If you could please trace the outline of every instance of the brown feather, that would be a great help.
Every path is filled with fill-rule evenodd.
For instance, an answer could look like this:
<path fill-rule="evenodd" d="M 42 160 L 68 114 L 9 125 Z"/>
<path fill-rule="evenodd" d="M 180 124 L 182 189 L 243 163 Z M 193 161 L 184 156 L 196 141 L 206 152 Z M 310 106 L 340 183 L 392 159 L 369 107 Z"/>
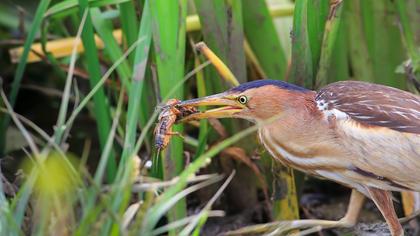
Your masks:
<path fill-rule="evenodd" d="M 354 120 L 364 125 L 383 127 L 402 132 L 420 134 L 420 97 L 404 91 L 386 86 L 357 81 L 344 81 L 331 84 L 321 89 L 318 93 L 315 99 L 320 106 L 327 110 L 331 110 L 335 109 L 345 113 Z"/>

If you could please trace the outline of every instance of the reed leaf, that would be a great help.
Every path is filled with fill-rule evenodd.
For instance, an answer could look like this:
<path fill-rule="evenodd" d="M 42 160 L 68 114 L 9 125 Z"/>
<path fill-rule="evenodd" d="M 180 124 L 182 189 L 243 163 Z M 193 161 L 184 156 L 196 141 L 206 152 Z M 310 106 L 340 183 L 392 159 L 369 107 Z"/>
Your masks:
<path fill-rule="evenodd" d="M 331 64 L 334 46 L 335 46 L 341 24 L 342 1 L 335 1 L 330 6 L 327 20 L 325 22 L 325 28 L 323 32 L 323 37 L 321 45 L 321 51 L 317 51 L 319 47 L 312 47 L 313 54 L 319 56 L 315 58 L 313 56 L 313 62 L 315 66 L 316 64 L 315 62 L 319 60 L 318 72 L 317 72 L 315 84 L 315 88 L 319 88 L 325 86 L 328 80 L 328 73 Z M 319 18 L 323 19 L 323 15 Z"/>
<path fill-rule="evenodd" d="M 165 97 L 171 90 L 174 84 L 183 80 L 184 70 L 186 32 L 186 22 L 187 0 L 171 1 L 158 0 L 149 2 L 150 6 L 152 21 L 153 42 L 154 46 L 160 92 L 162 97 Z M 182 171 L 184 167 L 183 156 L 183 143 L 181 137 L 173 137 L 170 143 L 167 151 L 162 152 L 163 164 L 162 169 L 164 174 L 164 178 L 167 179 L 174 177 Z M 184 199 L 178 203 L 168 215 L 170 221 L 175 221 L 186 216 L 186 204 Z M 183 99 L 183 87 L 179 87 L 173 96 L 178 99 Z M 176 125 L 173 131 L 182 133 L 183 129 L 182 125 Z"/>
<path fill-rule="evenodd" d="M 265 75 L 272 79 L 284 80 L 286 75 L 287 62 L 285 53 L 279 39 L 274 25 L 272 16 L 271 16 L 267 5 L 265 1 L 244 0 L 242 6 L 243 10 L 244 28 L 245 33 L 250 46 L 263 70 Z"/>
<path fill-rule="evenodd" d="M 96 31 L 99 35 L 106 46 L 104 49 L 106 53 L 109 57 L 112 63 L 118 60 L 123 54 L 123 53 L 113 35 L 113 28 L 111 22 L 103 18 L 102 13 L 99 9 L 95 8 L 90 10 L 92 18 L 92 22 Z M 129 80 L 132 76 L 132 72 L 128 61 L 124 61 L 116 69 L 120 79 L 123 85 L 128 92 L 131 87 L 131 84 Z"/>
<path fill-rule="evenodd" d="M 314 72 L 313 64 L 312 59 L 312 54 L 310 44 L 310 40 L 308 34 L 307 24 L 308 18 L 308 0 L 297 0 L 295 3 L 295 7 L 293 23 L 293 29 L 291 34 L 292 44 L 292 58 L 289 81 L 296 84 L 311 88 L 313 84 Z"/>
<path fill-rule="evenodd" d="M 204 39 L 209 48 L 230 68 L 240 83 L 246 82 L 246 77 L 245 56 L 243 46 L 244 39 L 242 21 L 242 1 L 231 1 L 195 0 L 195 2 L 202 27 L 202 32 L 204 36 Z M 214 70 L 215 69 L 210 69 L 212 72 L 208 75 L 214 87 L 214 91 L 207 91 L 210 93 L 219 92 L 225 89 L 227 87 L 220 84 L 220 78 Z M 207 83 L 207 87 L 211 88 Z"/>
<path fill-rule="evenodd" d="M 401 24 L 402 38 L 408 53 L 410 59 L 410 63 L 413 71 L 414 77 L 413 79 L 417 81 L 420 77 L 420 48 L 418 44 L 420 40 L 416 41 L 416 37 L 415 33 L 412 28 L 409 15 L 407 12 L 407 6 L 405 1 L 399 1 L 401 0 L 395 2 L 397 8 L 400 24 Z M 417 1 L 417 7 L 419 7 L 420 5 L 419 1 Z"/>
<path fill-rule="evenodd" d="M 374 75 L 372 61 L 370 57 L 367 44 L 366 39 L 363 32 L 363 28 L 361 17 L 361 7 L 359 1 L 344 1 L 344 15 L 346 24 L 348 40 L 349 54 L 350 62 L 353 73 L 353 79 L 357 80 L 368 81 L 372 82 L 376 80 Z"/>
<path fill-rule="evenodd" d="M 47 10 L 44 15 L 45 18 L 52 17 L 58 14 L 62 17 L 69 15 L 73 13 L 78 10 L 79 4 L 78 0 L 67 0 L 59 2 L 56 3 Z M 131 0 L 89 0 L 88 3 L 90 8 L 100 7 L 118 4 L 130 1 Z"/>
<path fill-rule="evenodd" d="M 138 34 L 138 20 L 136 14 L 136 8 L 134 2 L 134 0 L 129 0 L 131 1 L 124 2 L 119 4 L 119 8 L 122 30 L 125 44 L 127 47 L 131 45 L 136 42 Z M 130 54 L 129 57 L 130 64 L 132 64 L 134 60 L 134 54 Z"/>
<path fill-rule="evenodd" d="M 19 60 L 19 63 L 16 70 L 8 99 L 12 107 L 15 105 L 18 93 L 27 63 L 27 59 L 31 49 L 32 44 L 35 40 L 36 35 L 40 28 L 44 14 L 50 4 L 50 0 L 41 0 L 38 6 L 32 23 L 28 34 L 25 41 L 22 54 Z M 6 142 L 5 138 L 8 126 L 9 126 L 10 118 L 7 114 L 0 117 L 0 154 L 3 155 L 5 150 L 5 146 Z"/>
<path fill-rule="evenodd" d="M 388 1 L 360 1 L 362 20 L 367 47 L 372 62 L 373 70 L 375 78 L 375 82 L 384 84 L 402 89 L 405 88 L 405 81 L 403 75 L 395 73 L 396 68 L 398 67 L 405 58 L 404 51 L 399 31 L 398 26 L 395 22 L 397 15 L 392 3 Z"/>
<path fill-rule="evenodd" d="M 312 0 L 307 2 L 308 6 L 307 16 L 307 20 L 306 24 L 309 42 L 312 59 L 313 77 L 314 80 L 318 72 L 318 67 L 321 56 L 321 53 L 325 53 L 326 45 L 330 44 L 334 44 L 327 41 L 331 40 L 328 33 L 324 33 L 324 29 L 329 27 L 326 26 L 327 20 L 334 22 L 336 22 L 340 19 L 338 14 L 333 13 L 329 16 L 329 8 L 330 1 L 326 0 Z"/>
<path fill-rule="evenodd" d="M 151 27 L 151 18 L 150 14 L 149 1 L 146 0 L 144 6 L 139 32 L 138 39 L 143 38 L 144 39 L 135 50 L 135 56 L 133 68 L 134 73 L 131 82 L 131 88 L 128 105 L 126 129 L 124 144 L 124 149 L 121 160 L 126 161 L 129 156 L 133 151 L 133 145 L 135 142 L 137 126 L 139 118 L 143 126 L 144 126 L 147 121 L 147 115 L 149 115 L 149 108 L 147 107 L 150 103 L 140 103 L 143 99 L 142 94 L 147 89 L 145 85 L 146 66 L 148 60 L 151 43 L 152 34 Z"/>
<path fill-rule="evenodd" d="M 100 81 L 101 77 L 100 64 L 99 65 L 98 53 L 95 44 L 93 27 L 91 17 L 88 8 L 88 0 L 79 0 L 81 14 L 86 10 L 88 10 L 86 22 L 83 29 L 82 38 L 83 44 L 86 51 L 85 57 L 85 61 L 87 65 L 87 69 L 89 73 L 90 80 L 90 84 L 92 88 Z M 111 120 L 108 108 L 108 102 L 103 88 L 99 88 L 99 89 L 93 97 L 95 117 L 97 120 L 97 124 L 98 136 L 101 147 L 104 148 L 106 144 L 106 142 L 111 126 Z M 115 154 L 111 151 L 109 160 L 107 166 L 107 177 L 110 182 L 114 179 L 116 172 L 116 165 Z"/>

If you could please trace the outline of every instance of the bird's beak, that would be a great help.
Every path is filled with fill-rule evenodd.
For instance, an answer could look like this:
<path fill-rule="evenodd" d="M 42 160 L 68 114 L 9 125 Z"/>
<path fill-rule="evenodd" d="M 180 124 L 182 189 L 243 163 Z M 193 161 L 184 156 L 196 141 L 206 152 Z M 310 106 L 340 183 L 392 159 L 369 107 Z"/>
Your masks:
<path fill-rule="evenodd" d="M 222 106 L 217 108 L 216 108 L 196 113 L 190 114 L 192 115 L 187 116 L 180 120 L 181 122 L 191 120 L 196 120 L 208 118 L 226 118 L 233 117 L 237 113 L 243 110 L 244 106 L 238 103 L 234 97 L 226 93 L 222 93 L 213 95 L 200 98 L 182 101 L 177 105 L 182 106 L 191 106 L 195 107 L 200 106 Z"/>

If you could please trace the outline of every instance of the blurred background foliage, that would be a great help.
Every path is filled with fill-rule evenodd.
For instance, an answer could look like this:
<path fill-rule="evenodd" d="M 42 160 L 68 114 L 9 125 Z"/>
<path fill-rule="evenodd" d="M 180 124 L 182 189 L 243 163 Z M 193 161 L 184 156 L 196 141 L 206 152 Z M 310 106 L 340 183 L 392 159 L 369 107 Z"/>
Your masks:
<path fill-rule="evenodd" d="M 19 1 L 5 0 L 0 3 L 0 73 L 3 91 L 1 100 L 0 131 L 1 170 L 0 193 L 0 235 L 44 235 L 133 234 L 210 235 L 252 224 L 311 216 L 299 203 L 304 199 L 305 193 L 316 185 L 303 176 L 277 164 L 263 151 L 254 134 L 255 129 L 246 122 L 234 120 L 209 120 L 174 126 L 184 137 L 174 136 L 167 150 L 156 153 L 152 132 L 160 106 L 170 98 L 185 99 L 221 92 L 231 87 L 193 46 L 202 40 L 232 71 L 240 83 L 265 78 L 284 80 L 313 89 L 335 81 L 354 79 L 384 84 L 418 93 L 420 73 L 420 0 L 332 0 L 270 0 L 264 1 L 242 0 L 59 0 Z M 335 186 L 332 197 L 347 191 Z"/>

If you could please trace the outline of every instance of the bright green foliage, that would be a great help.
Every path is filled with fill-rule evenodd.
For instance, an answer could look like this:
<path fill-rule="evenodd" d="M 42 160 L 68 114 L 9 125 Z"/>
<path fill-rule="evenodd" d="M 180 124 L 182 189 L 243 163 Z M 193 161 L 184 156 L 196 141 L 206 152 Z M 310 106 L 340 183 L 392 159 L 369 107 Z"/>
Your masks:
<path fill-rule="evenodd" d="M 131 84 L 127 115 L 126 134 L 124 143 L 123 160 L 127 159 L 132 154 L 136 137 L 136 130 L 139 119 L 143 127 L 147 121 L 146 115 L 149 115 L 148 104 L 142 96 L 145 90 L 147 89 L 145 85 L 146 68 L 151 44 L 152 33 L 151 32 L 151 24 L 150 7 L 148 1 L 146 1 L 144 7 L 139 32 L 138 39 L 143 39 L 135 51 L 135 56 L 133 68 L 134 73 L 133 74 Z"/>
<path fill-rule="evenodd" d="M 324 34 L 325 24 L 326 24 L 329 11 L 329 1 L 321 0 L 312 0 L 307 2 L 308 7 L 307 16 L 307 20 L 306 24 L 312 60 L 313 75 L 311 76 L 316 76 L 318 69 L 319 62 L 321 55 L 321 51 L 322 43 L 324 38 Z M 317 11 L 312 10 L 317 8 Z"/>
<path fill-rule="evenodd" d="M 293 29 L 291 33 L 292 47 L 292 60 L 291 64 L 290 73 L 288 80 L 299 85 L 311 88 L 313 86 L 314 72 L 313 64 L 312 59 L 312 55 L 308 33 L 307 25 L 308 17 L 308 0 L 298 0 L 295 4 L 294 20 L 293 25 Z"/>
<path fill-rule="evenodd" d="M 122 50 L 113 36 L 112 32 L 113 28 L 111 23 L 109 20 L 105 19 L 102 13 L 98 8 L 95 8 L 90 11 L 92 15 L 92 22 L 94 26 L 96 31 L 103 41 L 106 46 L 104 49 L 107 54 L 112 61 L 118 60 L 123 54 Z M 123 85 L 128 92 L 132 84 L 128 81 L 132 74 L 128 61 L 124 61 L 121 65 L 117 67 L 117 71 Z M 135 42 L 135 40 L 131 42 L 128 44 L 131 45 Z"/>
<path fill-rule="evenodd" d="M 137 40 L 138 32 L 138 20 L 136 14 L 135 6 L 134 1 L 128 1 L 120 4 L 119 5 L 121 23 L 124 37 L 124 42 L 127 47 L 131 45 Z M 132 55 L 129 58 L 131 63 L 133 62 L 134 58 L 134 54 L 130 54 Z"/>
<path fill-rule="evenodd" d="M 344 22 L 341 22 L 342 26 L 338 28 L 336 43 L 334 44 L 330 62 L 331 63 L 328 72 L 327 78 L 321 78 L 326 80 L 326 82 L 329 83 L 337 81 L 348 80 L 350 75 L 348 52 L 348 47 L 346 27 L 344 26 Z"/>
<path fill-rule="evenodd" d="M 351 66 L 353 73 L 353 77 L 359 79 L 357 80 L 369 81 L 373 82 L 375 80 L 372 61 L 370 57 L 369 52 L 367 48 L 367 43 L 365 35 L 363 34 L 362 21 L 360 16 L 361 10 L 360 1 L 356 1 L 352 3 L 346 2 L 345 5 L 345 9 L 344 13 L 347 31 L 348 39 L 350 60 Z"/>
<path fill-rule="evenodd" d="M 413 72 L 408 71 L 409 75 L 406 76 L 409 77 L 409 80 L 419 80 L 420 74 L 420 49 L 418 44 L 420 40 L 418 34 L 418 28 L 414 22 L 420 18 L 418 14 L 413 14 L 413 11 L 409 11 L 408 5 L 413 7 L 410 9 L 418 9 L 420 5 L 420 1 L 409 1 L 407 5 L 405 1 L 399 1 L 394 2 L 395 3 L 400 21 L 402 34 L 401 32 L 402 39 L 406 48 L 410 62 L 409 64 L 404 65 L 407 73 L 407 68 L 411 68 Z M 420 86 L 417 81 L 416 91 L 420 93 L 419 88 Z M 414 33 L 417 32 L 417 35 Z"/>
<path fill-rule="evenodd" d="M 152 19 L 152 27 L 155 50 L 155 55 L 159 80 L 160 96 L 166 98 L 172 89 L 174 84 L 183 81 L 184 73 L 186 27 L 185 23 L 187 8 L 186 0 L 174 1 L 157 0 L 155 1 L 149 1 Z M 171 142 L 168 151 L 162 152 L 161 158 L 163 158 L 163 171 L 165 179 L 170 179 L 181 173 L 184 167 L 183 156 L 183 143 L 181 137 L 174 137 Z M 185 200 L 178 203 L 174 210 L 170 212 L 169 219 L 172 221 L 186 216 L 186 205 Z M 178 99 L 183 99 L 183 87 L 179 87 L 172 96 Z M 183 129 L 182 125 L 177 125 L 173 131 L 182 133 Z"/>
<path fill-rule="evenodd" d="M 231 70 L 236 77 L 241 83 L 246 81 L 245 54 L 244 56 L 243 43 L 244 37 L 242 23 L 242 1 L 206 0 L 195 0 L 195 2 L 202 27 L 202 32 L 206 43 L 213 52 L 221 58 L 224 62 Z M 211 84 L 214 84 L 213 89 L 209 86 L 208 87 L 210 93 L 223 91 L 226 87 L 221 85 L 221 81 L 222 81 L 213 68 L 207 78 L 211 79 Z"/>
<path fill-rule="evenodd" d="M 331 66 L 334 47 L 337 43 L 338 34 L 340 31 L 342 18 L 341 16 L 342 8 L 342 4 L 338 3 L 338 4 L 331 5 L 328 16 L 327 20 L 325 22 L 325 26 L 323 34 L 323 38 L 321 42 L 321 50 L 318 54 L 318 51 L 314 51 L 315 47 L 312 47 L 312 51 L 316 53 L 316 57 L 313 57 L 314 63 L 319 59 L 318 71 L 316 77 L 315 85 L 313 86 L 317 89 L 326 85 L 328 78 L 327 78 L 330 67 Z M 324 20 L 324 15 L 321 15 L 320 18 Z"/>
<path fill-rule="evenodd" d="M 90 13 L 87 4 L 87 0 L 79 0 L 80 8 L 80 16 L 83 16 L 85 9 L 88 11 L 87 14 L 86 22 L 83 29 L 82 38 L 83 44 L 86 51 L 86 62 L 89 73 L 91 87 L 94 87 L 99 81 L 101 77 L 100 67 L 98 55 L 97 50 L 95 46 L 94 37 L 93 27 Z M 94 109 L 95 115 L 97 118 L 97 123 L 98 135 L 100 143 L 102 148 L 105 146 L 106 138 L 109 134 L 111 122 L 109 111 L 107 105 L 107 100 L 103 89 L 99 89 L 99 91 L 94 95 L 93 99 L 95 104 Z M 115 157 L 111 154 L 112 156 L 109 160 L 107 167 L 107 172 L 108 180 L 112 181 L 116 173 L 116 166 Z"/>
<path fill-rule="evenodd" d="M 71 14 L 75 12 L 79 6 L 79 1 L 77 0 L 64 0 L 66 1 L 62 1 L 58 2 L 51 7 L 45 12 L 44 17 L 57 16 L 63 17 Z M 118 4 L 130 1 L 131 0 L 88 0 L 89 7 L 93 8 L 97 7 L 101 7 L 116 4 Z"/>
<path fill-rule="evenodd" d="M 361 13 L 359 17 L 363 22 L 363 27 L 370 58 L 372 61 L 373 71 L 376 82 L 404 89 L 405 85 L 404 76 L 396 74 L 395 71 L 396 67 L 401 64 L 405 57 L 404 51 L 398 26 L 395 22 L 397 14 L 393 5 L 390 1 L 360 1 Z M 372 14 L 373 11 L 376 14 Z"/>

